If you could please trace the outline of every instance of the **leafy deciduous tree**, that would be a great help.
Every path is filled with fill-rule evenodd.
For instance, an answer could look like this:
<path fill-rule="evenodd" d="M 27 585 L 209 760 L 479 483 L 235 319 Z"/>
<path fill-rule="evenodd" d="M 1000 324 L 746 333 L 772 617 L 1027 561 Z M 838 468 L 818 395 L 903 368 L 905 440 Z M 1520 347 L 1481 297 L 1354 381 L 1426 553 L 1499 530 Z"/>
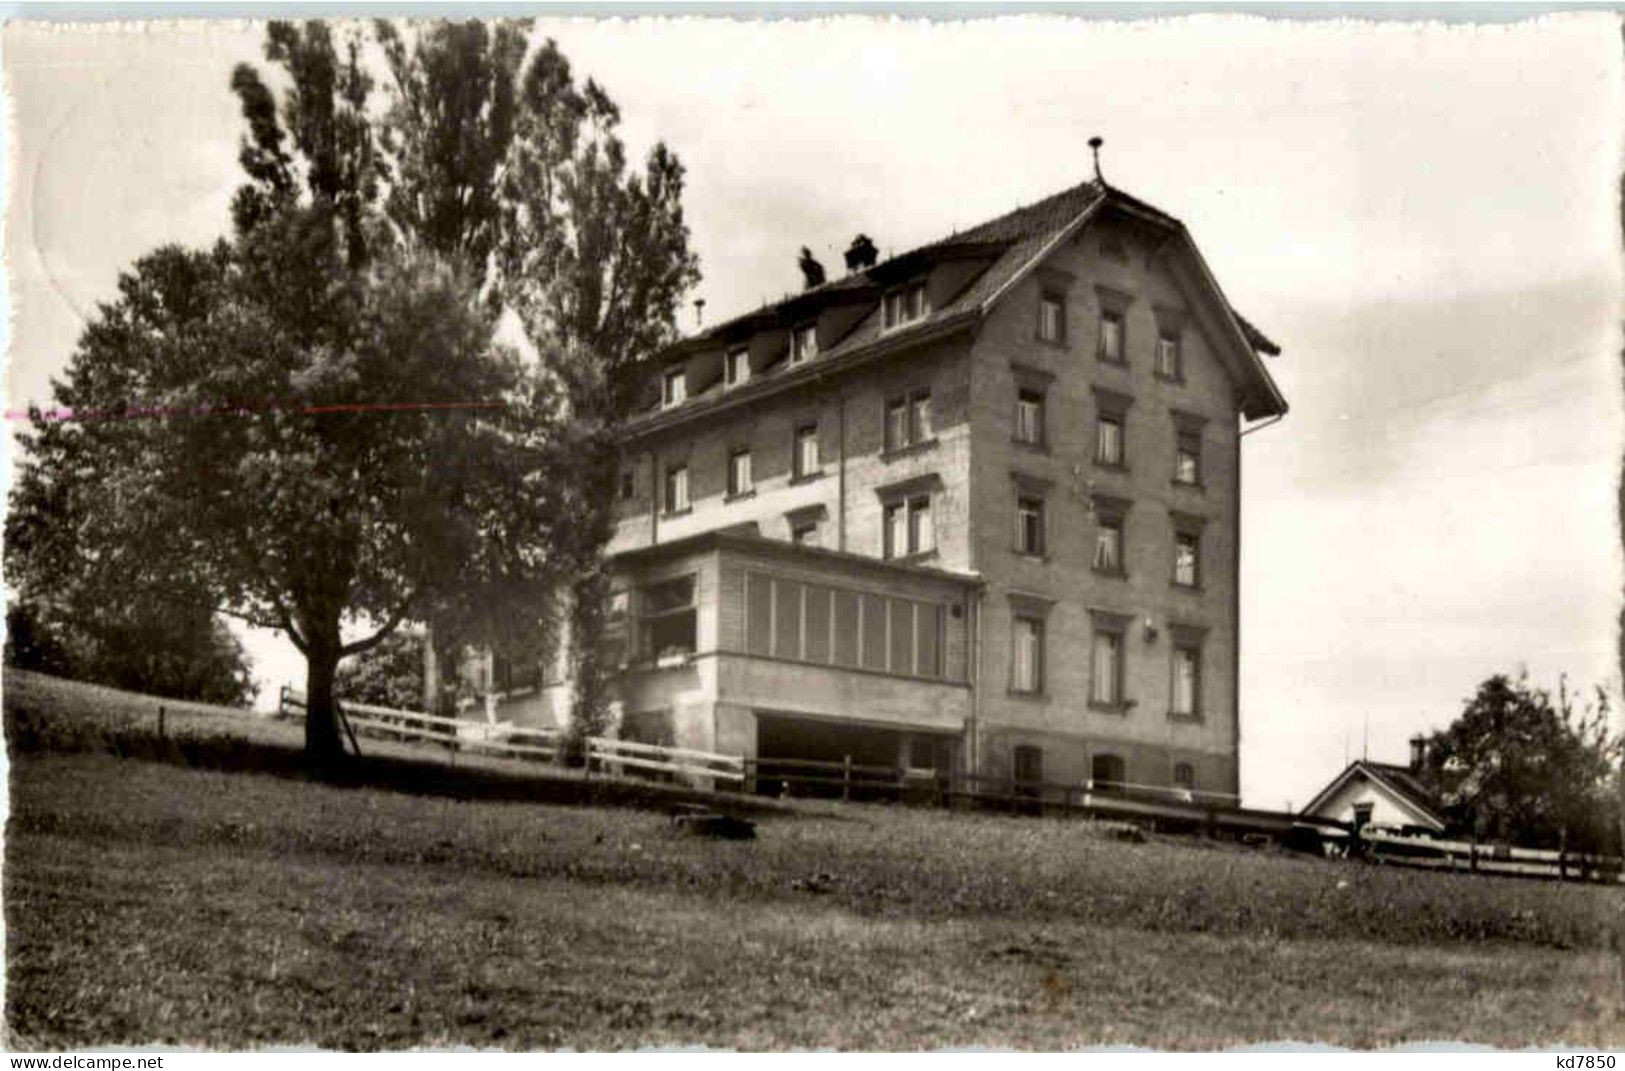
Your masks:
<path fill-rule="evenodd" d="M 387 203 L 391 220 L 402 234 L 464 264 L 472 277 L 488 283 L 490 301 L 514 311 L 538 349 L 573 352 L 579 358 L 563 371 L 578 424 L 585 481 L 596 490 L 576 519 L 584 559 L 594 561 L 575 585 L 571 623 L 575 642 L 576 728 L 596 732 L 604 716 L 605 686 L 597 655 L 609 577 L 598 553 L 610 537 L 617 461 L 612 426 L 634 403 L 628 366 L 674 337 L 677 305 L 699 278 L 682 211 L 683 167 L 663 143 L 652 148 L 640 174 L 630 169 L 617 131 L 620 114 L 603 89 L 590 80 L 578 86 L 568 62 L 551 39 L 527 55 L 528 22 L 435 23 L 409 40 L 390 23 L 377 24 L 395 90 L 384 128 L 393 181 Z M 436 614 L 436 642 L 460 640 L 455 627 Z"/>
<path fill-rule="evenodd" d="M 1578 711 L 1566 684 L 1561 685 L 1556 703 L 1547 691 L 1531 686 L 1526 679 L 1497 675 L 1484 682 L 1452 725 L 1429 738 L 1423 777 L 1439 794 L 1448 815 L 1458 827 L 1482 837 L 1537 847 L 1568 846 L 1596 852 L 1617 845 L 1613 805 L 1615 768 L 1622 754 L 1622 740 L 1609 732 L 1607 695 L 1599 688 L 1590 707 Z"/>
<path fill-rule="evenodd" d="M 237 706 L 250 704 L 257 691 L 244 647 L 216 615 L 211 602 L 195 598 L 130 599 L 95 606 L 58 596 L 46 602 L 14 597 L 7 605 L 6 661 L 14 666 L 170 698 Z"/>
<path fill-rule="evenodd" d="M 415 711 L 423 709 L 423 666 L 425 639 L 419 634 L 401 628 L 370 650 L 342 663 L 337 673 L 336 688 L 346 699 L 401 710 Z"/>

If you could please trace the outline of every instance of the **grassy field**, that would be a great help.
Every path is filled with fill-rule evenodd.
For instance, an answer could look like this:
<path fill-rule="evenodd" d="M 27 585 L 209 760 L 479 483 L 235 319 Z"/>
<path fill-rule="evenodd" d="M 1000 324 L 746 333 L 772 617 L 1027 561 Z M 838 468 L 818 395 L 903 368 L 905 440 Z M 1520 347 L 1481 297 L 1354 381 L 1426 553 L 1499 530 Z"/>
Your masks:
<path fill-rule="evenodd" d="M 118 757 L 90 744 L 70 752 L 14 746 L 5 866 L 7 1018 L 13 1048 L 163 1041 L 229 1047 L 289 1042 L 364 1049 L 438 1045 L 599 1048 L 678 1043 L 747 1048 L 821 1047 L 902 1049 L 979 1044 L 1035 1049 L 1123 1043 L 1199 1049 L 1286 1038 L 1369 1048 L 1422 1040 L 1605 1046 L 1625 1043 L 1625 989 L 1615 948 L 1624 910 L 1617 890 L 1360 866 L 1169 838 L 1128 844 L 1087 823 L 852 806 L 760 813 L 756 842 L 716 842 L 677 836 L 661 811 L 483 799 L 350 787 Z M 52 716 L 74 719 L 71 689 Z M 16 719 L 7 676 L 8 731 Z"/>

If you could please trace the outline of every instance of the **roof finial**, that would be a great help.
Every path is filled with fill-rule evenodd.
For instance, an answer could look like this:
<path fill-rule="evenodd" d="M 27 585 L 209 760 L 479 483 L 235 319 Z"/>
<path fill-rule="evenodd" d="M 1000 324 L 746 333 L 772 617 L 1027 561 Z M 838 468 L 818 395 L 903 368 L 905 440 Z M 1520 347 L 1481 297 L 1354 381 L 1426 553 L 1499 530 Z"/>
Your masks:
<path fill-rule="evenodd" d="M 1092 151 L 1095 176 L 1096 181 L 1104 185 L 1104 181 L 1100 165 L 1100 150 L 1104 142 L 1102 137 L 1095 135 L 1088 140 L 1088 144 Z"/>

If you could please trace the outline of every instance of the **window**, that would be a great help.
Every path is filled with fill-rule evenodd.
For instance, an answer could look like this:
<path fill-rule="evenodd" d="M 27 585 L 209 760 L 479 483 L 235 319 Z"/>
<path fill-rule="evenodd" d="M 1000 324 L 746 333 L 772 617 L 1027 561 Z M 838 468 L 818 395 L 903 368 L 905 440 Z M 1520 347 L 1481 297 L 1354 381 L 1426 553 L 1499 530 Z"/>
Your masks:
<path fill-rule="evenodd" d="M 1189 642 L 1177 642 L 1173 648 L 1173 674 L 1170 713 L 1185 717 L 1196 717 L 1200 712 L 1200 649 Z"/>
<path fill-rule="evenodd" d="M 912 442 L 917 443 L 929 440 L 933 434 L 931 399 L 929 391 L 920 391 L 910 395 L 910 433 Z"/>
<path fill-rule="evenodd" d="M 797 328 L 792 332 L 790 350 L 790 364 L 799 364 L 816 356 L 818 349 L 816 326 L 811 323 Z"/>
<path fill-rule="evenodd" d="M 817 521 L 802 521 L 791 525 L 791 541 L 797 545 L 806 546 L 819 546 L 819 525 Z"/>
<path fill-rule="evenodd" d="M 1199 586 L 1200 578 L 1199 560 L 1200 554 L 1200 534 L 1193 531 L 1178 531 L 1175 536 L 1175 548 L 1173 581 L 1176 585 L 1193 588 Z"/>
<path fill-rule="evenodd" d="M 1091 638 L 1089 703 L 1094 708 L 1117 712 L 1125 711 L 1130 704 L 1125 699 L 1123 681 L 1124 639 L 1132 618 L 1128 615 L 1092 610 L 1091 615 L 1093 629 Z"/>
<path fill-rule="evenodd" d="M 1042 749 L 1034 745 L 1024 744 L 1016 746 L 1013 750 L 1013 779 L 1018 787 L 1018 793 L 1027 796 L 1037 796 L 1043 779 Z"/>
<path fill-rule="evenodd" d="M 1091 566 L 1096 572 L 1120 577 L 1125 575 L 1124 532 L 1126 515 L 1131 504 L 1130 500 L 1104 495 L 1094 495 L 1090 502 L 1090 508 L 1096 524 L 1095 538 Z"/>
<path fill-rule="evenodd" d="M 1107 310 L 1102 312 L 1100 319 L 1098 359 L 1106 362 L 1120 364 L 1125 363 L 1124 322 L 1122 313 L 1115 310 Z"/>
<path fill-rule="evenodd" d="M 1093 757 L 1091 765 L 1091 779 L 1093 788 L 1109 790 L 1123 787 L 1126 783 L 1126 772 L 1124 760 L 1119 756 L 1112 754 L 1098 754 Z"/>
<path fill-rule="evenodd" d="M 1122 557 L 1122 522 L 1120 518 L 1102 519 L 1098 522 L 1092 567 L 1099 572 L 1120 575 L 1124 572 Z"/>
<path fill-rule="evenodd" d="M 943 622 L 943 606 L 918 602 L 915 606 L 915 665 L 914 672 L 916 676 L 934 678 L 943 676 L 941 661 Z"/>
<path fill-rule="evenodd" d="M 805 626 L 805 646 L 802 653 L 803 660 L 827 665 L 830 660 L 831 639 L 830 634 L 831 609 L 833 590 L 821 585 L 809 584 L 805 586 L 804 604 Z"/>
<path fill-rule="evenodd" d="M 1181 346 L 1178 336 L 1161 331 L 1158 337 L 1156 347 L 1155 372 L 1158 377 L 1168 380 L 1179 381 L 1183 379 Z"/>
<path fill-rule="evenodd" d="M 1176 787 L 1188 793 L 1195 788 L 1195 772 L 1193 766 L 1187 762 L 1178 762 L 1173 765 L 1173 782 Z"/>
<path fill-rule="evenodd" d="M 893 673 L 913 674 L 914 637 L 914 605 L 911 601 L 900 598 L 888 598 L 889 646 L 888 670 Z"/>
<path fill-rule="evenodd" d="M 922 390 L 913 392 L 903 397 L 894 398 L 887 403 L 884 436 L 884 447 L 889 452 L 928 441 L 932 434 L 932 418 L 930 392 Z"/>
<path fill-rule="evenodd" d="M 688 468 L 686 464 L 677 464 L 667 467 L 665 481 L 665 510 L 669 513 L 681 512 L 689 508 L 689 493 Z"/>
<path fill-rule="evenodd" d="M 884 558 L 894 558 L 927 553 L 934 549 L 934 530 L 931 519 L 931 501 L 929 495 L 920 495 L 888 503 L 884 509 Z"/>
<path fill-rule="evenodd" d="M 816 423 L 797 427 L 794 438 L 792 473 L 794 479 L 803 479 L 820 472 L 818 430 Z"/>
<path fill-rule="evenodd" d="M 1091 698 L 1094 703 L 1114 706 L 1121 701 L 1120 676 L 1121 636 L 1116 632 L 1097 628 L 1093 642 L 1093 674 Z"/>
<path fill-rule="evenodd" d="M 859 664 L 860 612 L 861 599 L 858 593 L 837 588 L 834 592 L 834 664 L 845 666 L 855 666 Z"/>
<path fill-rule="evenodd" d="M 613 670 L 619 670 L 627 665 L 629 657 L 629 646 L 628 642 L 630 597 L 629 591 L 611 591 L 599 639 L 599 658 L 601 664 Z M 556 657 L 549 660 L 549 666 L 556 667 L 560 660 Z M 558 676 L 555 667 L 554 677 Z M 544 676 L 544 683 L 548 683 Z"/>
<path fill-rule="evenodd" d="M 1013 639 L 1011 681 L 1011 691 L 1021 694 L 1040 694 L 1043 688 L 1043 648 L 1044 622 L 1037 618 L 1018 616 L 1013 619 Z"/>
<path fill-rule="evenodd" d="M 691 574 L 648 586 L 642 592 L 639 622 L 639 650 L 642 655 L 658 663 L 687 657 L 695 652 L 696 635 L 695 576 Z"/>
<path fill-rule="evenodd" d="M 907 553 L 907 523 L 906 502 L 893 502 L 884 507 L 884 557 L 893 558 Z"/>
<path fill-rule="evenodd" d="M 736 448 L 730 453 L 728 475 L 728 497 L 737 497 L 752 493 L 754 489 L 752 471 L 752 456 L 749 448 Z"/>
<path fill-rule="evenodd" d="M 1027 496 L 1017 497 L 1016 519 L 1017 523 L 1016 544 L 1018 553 L 1033 556 L 1043 556 L 1045 543 L 1044 502 L 1042 498 Z"/>
<path fill-rule="evenodd" d="M 748 352 L 744 347 L 728 352 L 725 358 L 724 371 L 725 384 L 730 387 L 736 387 L 745 383 L 750 379 L 751 370 L 749 361 Z"/>
<path fill-rule="evenodd" d="M 931 504 L 929 496 L 919 496 L 910 499 L 908 505 L 910 553 L 926 553 L 934 550 L 934 530 L 931 518 Z"/>
<path fill-rule="evenodd" d="M 1040 293 L 1038 309 L 1038 338 L 1042 341 L 1059 344 L 1065 342 L 1065 298 L 1059 291 L 1047 290 Z"/>
<path fill-rule="evenodd" d="M 1045 394 L 1035 390 L 1019 390 L 1017 396 L 1014 438 L 1016 442 L 1041 447 L 1045 441 Z"/>
<path fill-rule="evenodd" d="M 1098 464 L 1121 467 L 1124 463 L 1124 443 L 1123 416 L 1119 414 L 1102 414 L 1097 417 L 1097 429 L 1095 459 Z"/>
<path fill-rule="evenodd" d="M 1157 324 L 1157 334 L 1154 364 L 1154 373 L 1159 379 L 1179 383 L 1184 382 L 1183 349 L 1183 337 L 1189 321 L 1189 314 L 1184 308 L 1153 304 L 1152 312 Z"/>
<path fill-rule="evenodd" d="M 686 391 L 687 381 L 685 368 L 680 367 L 666 370 L 663 378 L 662 403 L 664 407 L 671 407 L 679 404 L 686 399 Z"/>
<path fill-rule="evenodd" d="M 769 655 L 772 651 L 773 593 L 773 579 L 766 575 L 750 572 L 745 574 L 746 592 L 746 627 L 744 631 L 746 649 L 750 654 Z"/>
<path fill-rule="evenodd" d="M 1173 478 L 1176 483 L 1193 486 L 1201 483 L 1201 438 L 1199 433 L 1182 431 L 1177 433 L 1176 440 L 1175 465 Z"/>
<path fill-rule="evenodd" d="M 1095 453 L 1095 463 L 1105 467 L 1120 468 L 1126 466 L 1126 437 L 1127 415 L 1134 402 L 1133 396 L 1095 385 L 1092 389 L 1096 416 Z"/>
<path fill-rule="evenodd" d="M 862 668 L 883 671 L 887 669 L 887 641 L 888 629 L 887 606 L 884 597 L 865 593 L 860 598 L 861 616 Z"/>
<path fill-rule="evenodd" d="M 619 489 L 620 497 L 624 500 L 629 500 L 635 496 L 635 469 L 629 467 L 622 470 Z"/>
<path fill-rule="evenodd" d="M 930 312 L 926 286 L 924 282 L 918 282 L 907 287 L 887 294 L 883 300 L 883 327 L 888 330 L 922 318 Z"/>
<path fill-rule="evenodd" d="M 796 659 L 801 658 L 802 630 L 802 596 L 805 585 L 785 578 L 774 578 L 773 654 L 779 658 Z"/>
<path fill-rule="evenodd" d="M 893 399 L 887 403 L 884 434 L 884 449 L 892 452 L 908 443 L 908 411 L 906 401 L 902 399 Z"/>

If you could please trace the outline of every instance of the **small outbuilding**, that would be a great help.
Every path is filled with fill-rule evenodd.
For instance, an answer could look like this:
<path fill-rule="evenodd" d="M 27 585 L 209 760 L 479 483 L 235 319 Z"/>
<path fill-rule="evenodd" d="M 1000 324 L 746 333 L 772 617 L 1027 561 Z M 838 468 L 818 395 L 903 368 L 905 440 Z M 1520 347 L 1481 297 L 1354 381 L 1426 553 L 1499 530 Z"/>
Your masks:
<path fill-rule="evenodd" d="M 1446 832 L 1447 821 L 1435 796 L 1416 775 L 1416 768 L 1376 762 L 1362 759 L 1351 763 L 1314 797 L 1302 811 L 1303 815 L 1353 822 L 1356 804 L 1368 803 L 1372 805 L 1369 828 L 1387 830 L 1410 834 L 1441 835 Z"/>

